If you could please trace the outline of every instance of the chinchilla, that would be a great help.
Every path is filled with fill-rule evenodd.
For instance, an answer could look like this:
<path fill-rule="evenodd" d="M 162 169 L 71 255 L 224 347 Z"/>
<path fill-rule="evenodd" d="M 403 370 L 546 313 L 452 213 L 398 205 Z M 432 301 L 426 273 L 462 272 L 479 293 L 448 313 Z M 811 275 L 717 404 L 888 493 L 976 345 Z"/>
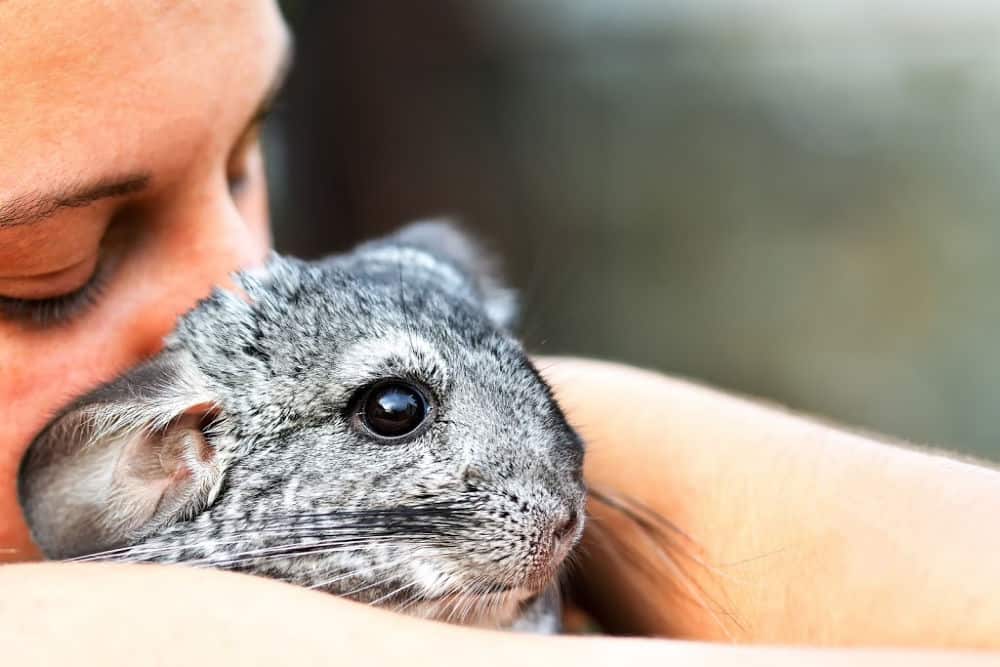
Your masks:
<path fill-rule="evenodd" d="M 558 629 L 558 569 L 582 534 L 585 492 L 582 476 L 583 445 L 510 328 L 516 305 L 473 242 L 449 224 L 424 222 L 341 255 L 314 262 L 273 255 L 262 269 L 236 275 L 237 291 L 216 290 L 183 317 L 158 356 L 70 404 L 36 437 L 19 470 L 19 496 L 35 540 L 49 558 L 187 564 L 253 573 L 425 617 L 477 625 L 549 632 Z"/>

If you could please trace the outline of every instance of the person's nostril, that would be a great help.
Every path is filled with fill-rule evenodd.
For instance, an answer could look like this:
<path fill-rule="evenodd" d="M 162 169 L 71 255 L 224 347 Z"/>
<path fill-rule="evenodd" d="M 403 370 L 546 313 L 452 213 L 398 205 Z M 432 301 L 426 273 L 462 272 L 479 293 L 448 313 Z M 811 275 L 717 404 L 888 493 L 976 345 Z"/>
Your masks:
<path fill-rule="evenodd" d="M 569 511 L 568 517 L 554 532 L 556 538 L 561 540 L 571 535 L 577 528 L 579 518 L 578 513 L 575 509 Z"/>

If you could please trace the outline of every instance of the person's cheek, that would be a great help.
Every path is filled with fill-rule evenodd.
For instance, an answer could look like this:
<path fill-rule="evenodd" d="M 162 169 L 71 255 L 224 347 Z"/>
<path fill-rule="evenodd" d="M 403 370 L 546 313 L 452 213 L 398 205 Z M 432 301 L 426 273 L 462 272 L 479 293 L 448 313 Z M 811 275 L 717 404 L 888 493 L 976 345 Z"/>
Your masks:
<path fill-rule="evenodd" d="M 24 452 L 32 438 L 57 411 L 76 396 L 110 375 L 125 362 L 125 355 L 115 343 L 102 335 L 104 319 L 96 314 L 84 319 L 88 326 L 58 328 L 42 331 L 14 327 L 9 323 L 2 324 L 3 343 L 0 347 L 0 562 L 35 559 L 39 555 L 29 539 L 17 499 L 16 490 L 17 469 Z"/>
<path fill-rule="evenodd" d="M 238 204 L 223 194 L 208 204 L 193 207 L 190 213 L 181 215 L 185 224 L 167 226 L 159 243 L 144 257 L 136 258 L 125 277 L 131 284 L 144 285 L 144 290 L 123 297 L 119 302 L 129 311 L 121 313 L 122 323 L 119 327 L 123 340 L 131 340 L 135 358 L 146 358 L 160 350 L 165 334 L 172 330 L 178 317 L 188 310 L 215 286 L 232 286 L 231 276 L 234 271 L 259 265 L 264 261 L 270 248 L 266 190 L 260 187 L 246 191 Z"/>
<path fill-rule="evenodd" d="M 16 473 L 19 462 L 32 438 L 63 405 L 161 350 L 164 336 L 173 329 L 176 319 L 217 286 L 230 286 L 232 271 L 261 264 L 270 248 L 266 193 L 261 176 L 235 202 L 224 187 L 190 197 L 188 202 L 177 201 L 153 219 L 141 221 L 143 233 L 125 250 L 96 308 L 70 325 L 43 331 L 21 330 L 2 324 L 5 344 L 0 348 L 0 511 L 0 562 L 38 557 L 31 543 L 16 500 Z"/>

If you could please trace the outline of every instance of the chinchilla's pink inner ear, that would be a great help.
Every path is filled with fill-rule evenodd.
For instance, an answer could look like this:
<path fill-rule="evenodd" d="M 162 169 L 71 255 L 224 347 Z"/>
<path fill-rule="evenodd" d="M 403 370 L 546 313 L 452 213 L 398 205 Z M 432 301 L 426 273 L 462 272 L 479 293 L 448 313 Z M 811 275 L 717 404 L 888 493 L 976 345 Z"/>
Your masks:
<path fill-rule="evenodd" d="M 186 518 L 205 508 L 221 483 L 222 467 L 213 422 L 218 418 L 203 398 L 184 385 L 183 373 L 160 358 L 80 399 L 52 423 L 33 442 L 19 470 L 19 496 L 34 539 L 48 558 L 70 558 L 122 547 L 170 523 Z"/>
<path fill-rule="evenodd" d="M 517 294 L 503 284 L 498 261 L 470 236 L 462 231 L 454 221 L 447 219 L 433 219 L 414 222 L 402 228 L 389 238 L 390 242 L 406 244 L 423 250 L 455 267 L 469 280 L 490 319 L 498 326 L 509 329 L 516 325 L 518 310 Z"/>

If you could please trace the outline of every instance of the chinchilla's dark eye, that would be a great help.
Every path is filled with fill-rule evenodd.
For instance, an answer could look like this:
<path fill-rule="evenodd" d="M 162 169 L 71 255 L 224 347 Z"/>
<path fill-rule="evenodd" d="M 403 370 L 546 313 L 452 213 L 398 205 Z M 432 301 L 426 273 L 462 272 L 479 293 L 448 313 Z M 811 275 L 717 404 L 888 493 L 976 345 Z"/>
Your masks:
<path fill-rule="evenodd" d="M 398 438 L 411 434 L 423 425 L 429 411 L 428 404 L 422 391 L 410 384 L 399 381 L 389 381 L 375 385 L 369 390 L 360 407 L 359 416 L 367 430 L 378 437 L 387 438 Z"/>

